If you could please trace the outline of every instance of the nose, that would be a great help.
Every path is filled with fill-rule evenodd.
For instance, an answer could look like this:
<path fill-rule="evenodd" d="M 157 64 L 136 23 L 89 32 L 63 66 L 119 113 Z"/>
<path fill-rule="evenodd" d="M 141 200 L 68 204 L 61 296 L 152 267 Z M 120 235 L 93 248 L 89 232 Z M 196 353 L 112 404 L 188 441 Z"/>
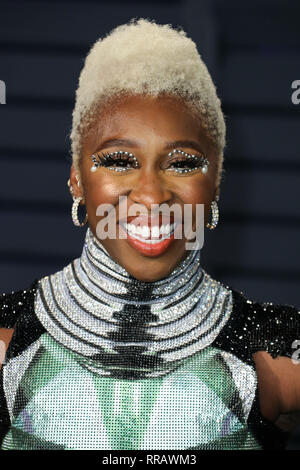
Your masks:
<path fill-rule="evenodd" d="M 154 169 L 145 171 L 141 170 L 139 171 L 139 175 L 135 183 L 133 188 L 130 193 L 130 197 L 134 203 L 143 204 L 150 212 L 152 204 L 161 204 L 166 203 L 171 200 L 173 196 L 172 192 L 168 186 L 168 184 Z"/>

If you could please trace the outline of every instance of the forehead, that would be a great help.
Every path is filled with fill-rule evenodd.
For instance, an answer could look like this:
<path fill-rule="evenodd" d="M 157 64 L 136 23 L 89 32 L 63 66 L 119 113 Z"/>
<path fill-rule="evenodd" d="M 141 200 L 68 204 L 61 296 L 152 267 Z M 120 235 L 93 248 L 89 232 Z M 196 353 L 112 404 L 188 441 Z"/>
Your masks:
<path fill-rule="evenodd" d="M 151 134 L 166 140 L 175 139 L 196 139 L 201 140 L 203 144 L 210 145 L 199 119 L 188 105 L 181 98 L 167 95 L 165 96 L 154 97 L 149 95 L 134 95 L 132 96 L 119 96 L 110 100 L 103 104 L 99 104 L 95 110 L 89 127 L 83 138 L 83 148 L 87 148 L 91 149 L 101 141 L 106 139 L 111 136 L 139 138 L 145 136 L 151 138 Z"/>

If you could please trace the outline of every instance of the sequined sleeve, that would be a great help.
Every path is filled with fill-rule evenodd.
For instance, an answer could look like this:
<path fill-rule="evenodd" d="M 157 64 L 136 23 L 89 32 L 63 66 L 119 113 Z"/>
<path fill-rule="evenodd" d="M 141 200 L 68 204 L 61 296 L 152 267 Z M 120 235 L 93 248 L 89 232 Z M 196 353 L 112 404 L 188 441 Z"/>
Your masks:
<path fill-rule="evenodd" d="M 36 278 L 32 283 L 28 289 L 22 290 L 14 291 L 10 293 L 2 293 L 0 296 L 0 328 L 13 328 L 18 318 L 21 314 L 28 304 L 32 302 L 32 297 L 34 293 L 37 280 Z"/>
<path fill-rule="evenodd" d="M 296 348 L 300 349 L 300 311 L 294 305 L 274 304 L 269 302 L 261 303 L 247 299 L 243 293 L 232 289 L 233 301 L 233 309 L 231 317 L 215 341 L 215 346 L 219 347 L 237 355 L 244 361 L 250 364 L 253 364 L 252 354 L 258 351 L 266 351 L 274 358 L 277 356 L 284 356 L 291 357 L 296 352 Z"/>
<path fill-rule="evenodd" d="M 270 302 L 261 303 L 247 299 L 243 293 L 233 290 L 234 313 L 222 333 L 218 339 L 223 343 L 229 342 L 228 350 L 238 351 L 243 360 L 249 360 L 254 353 L 261 350 L 267 352 L 274 358 L 277 356 L 284 356 L 291 357 L 300 346 L 300 311 L 294 306 L 286 304 L 274 304 Z"/>
<path fill-rule="evenodd" d="M 255 324 L 251 336 L 251 345 L 252 353 L 261 350 L 267 351 L 274 359 L 277 356 L 284 356 L 291 357 L 296 353 L 296 349 L 300 347 L 300 310 L 291 305 L 279 305 L 271 303 L 251 303 L 250 314 L 255 320 Z"/>

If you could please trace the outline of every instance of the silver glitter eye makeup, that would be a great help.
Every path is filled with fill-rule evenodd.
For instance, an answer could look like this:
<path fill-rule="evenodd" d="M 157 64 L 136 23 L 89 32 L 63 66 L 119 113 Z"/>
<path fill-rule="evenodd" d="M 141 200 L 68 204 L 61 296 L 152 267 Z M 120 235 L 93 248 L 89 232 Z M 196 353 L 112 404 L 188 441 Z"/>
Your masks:
<path fill-rule="evenodd" d="M 133 154 L 126 151 L 119 151 L 113 152 L 106 154 L 105 155 L 102 151 L 100 155 L 90 155 L 93 162 L 93 165 L 90 170 L 91 172 L 95 172 L 99 166 L 105 167 L 117 172 L 127 171 L 132 168 L 138 168 L 139 166 L 138 162 L 136 158 Z M 130 167 L 127 166 L 129 163 Z"/>
<path fill-rule="evenodd" d="M 179 173 L 189 173 L 194 171 L 200 169 L 203 174 L 207 173 L 208 169 L 209 161 L 203 156 L 192 154 L 190 154 L 179 149 L 175 149 L 167 155 L 171 157 L 166 163 L 161 166 L 162 169 Z M 91 155 L 93 165 L 90 170 L 91 172 L 95 172 L 99 166 L 105 167 L 117 172 L 123 172 L 133 168 L 139 168 L 139 164 L 137 159 L 133 154 L 126 151 L 118 151 L 105 154 L 102 151 L 100 155 Z M 179 153 L 179 157 L 175 155 Z M 171 165 L 175 165 L 172 169 Z M 165 165 L 168 165 L 166 168 Z"/>
<path fill-rule="evenodd" d="M 175 149 L 169 153 L 168 156 L 171 157 L 163 166 L 168 165 L 167 167 L 163 167 L 162 169 L 179 173 L 189 173 L 194 171 L 200 169 L 203 174 L 206 174 L 208 170 L 209 161 L 203 156 L 192 154 L 190 154 L 179 149 Z M 172 167 L 169 165 L 176 165 Z M 177 153 L 180 156 L 176 156 Z"/>

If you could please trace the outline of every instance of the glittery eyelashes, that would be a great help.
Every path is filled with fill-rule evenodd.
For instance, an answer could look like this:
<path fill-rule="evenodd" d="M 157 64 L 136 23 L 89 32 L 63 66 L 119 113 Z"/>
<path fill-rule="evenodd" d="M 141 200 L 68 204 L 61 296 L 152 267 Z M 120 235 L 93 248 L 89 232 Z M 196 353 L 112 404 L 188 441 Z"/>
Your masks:
<path fill-rule="evenodd" d="M 167 156 L 172 157 L 176 154 L 179 154 L 183 157 L 179 157 L 172 158 L 166 162 L 168 164 L 179 164 L 183 163 L 190 168 L 184 168 L 176 167 L 179 173 L 186 173 L 194 171 L 200 169 L 203 174 L 207 173 L 208 169 L 209 162 L 204 156 L 200 156 L 193 154 L 188 153 L 178 149 L 175 149 L 169 153 Z M 171 168 L 164 168 L 164 163 L 161 168 L 172 171 L 174 170 Z"/>
<path fill-rule="evenodd" d="M 204 156 L 200 156 L 188 153 L 178 149 L 175 149 L 168 154 L 169 157 L 174 157 L 176 158 L 171 158 L 166 162 L 162 164 L 161 169 L 170 171 L 174 171 L 178 173 L 188 173 L 200 169 L 203 174 L 207 173 L 209 162 Z M 139 164 L 135 156 L 131 153 L 124 151 L 119 151 L 106 154 L 103 153 L 95 155 L 91 155 L 93 165 L 90 170 L 91 172 L 95 172 L 98 167 L 102 166 L 118 172 L 123 172 L 133 168 L 139 168 Z M 166 166 L 169 165 L 178 165 L 174 168 Z M 179 167 L 183 164 L 186 168 Z M 179 157 L 174 155 L 177 154 L 181 155 Z"/>
<path fill-rule="evenodd" d="M 95 156 L 94 153 L 91 157 L 94 164 L 89 171 L 95 172 L 99 166 L 103 166 L 111 169 L 115 171 L 126 171 L 131 168 L 125 166 L 117 168 L 112 166 L 116 164 L 116 163 L 120 163 L 128 165 L 130 162 L 133 166 L 133 168 L 138 168 L 139 166 L 138 162 L 136 158 L 132 153 L 121 151 L 116 152 L 112 152 L 105 155 L 102 151 L 100 155 Z"/>

